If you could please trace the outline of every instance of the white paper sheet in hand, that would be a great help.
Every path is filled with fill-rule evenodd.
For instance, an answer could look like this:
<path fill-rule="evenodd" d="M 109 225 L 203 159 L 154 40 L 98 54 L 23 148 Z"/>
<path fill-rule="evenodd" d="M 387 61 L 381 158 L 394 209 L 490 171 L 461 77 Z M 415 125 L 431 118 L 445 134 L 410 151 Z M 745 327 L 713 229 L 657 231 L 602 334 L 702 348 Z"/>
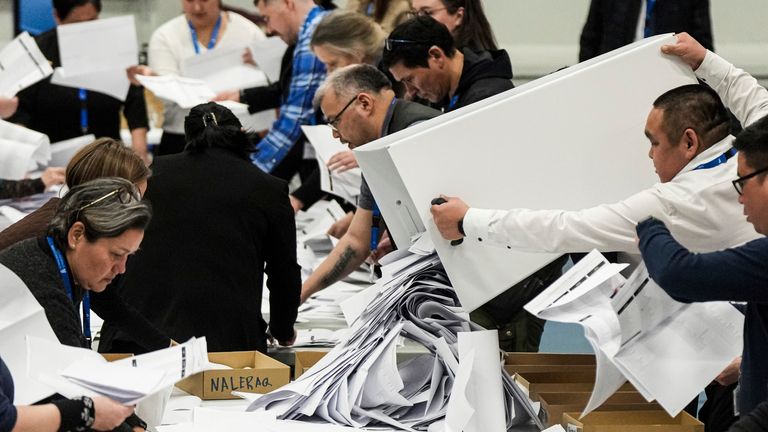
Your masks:
<path fill-rule="evenodd" d="M 460 197 L 473 207 L 495 209 L 518 208 L 575 210 L 618 201 L 658 182 L 647 156 L 648 141 L 641 133 L 654 99 L 668 89 L 697 82 L 689 67 L 678 59 L 661 54 L 660 45 L 676 42 L 673 35 L 665 35 L 647 39 L 528 83 L 506 92 L 417 125 L 355 149 L 356 156 L 395 242 L 402 248 L 410 247 L 410 238 L 422 231 L 428 231 L 464 307 L 473 310 L 536 271 L 561 254 L 529 253 L 494 247 L 468 238 L 458 247 L 452 246 L 437 233 L 429 210 L 431 200 L 441 194 Z M 595 118 L 601 119 L 599 126 L 594 123 Z"/>
<path fill-rule="evenodd" d="M 0 178 L 12 180 L 18 180 L 24 178 L 27 173 L 36 169 L 38 164 L 44 166 L 51 158 L 51 151 L 49 139 L 46 135 L 5 121 L 0 120 Z"/>
<path fill-rule="evenodd" d="M 82 88 L 111 96 L 121 101 L 125 101 L 126 99 L 130 84 L 123 70 L 116 70 L 96 71 L 85 74 L 73 74 L 61 67 L 57 67 L 54 72 L 51 81 L 54 84 L 67 87 Z"/>
<path fill-rule="evenodd" d="M 141 84 L 152 92 L 158 97 L 175 103 L 182 108 L 191 108 L 201 103 L 205 103 L 214 97 L 215 93 L 206 85 L 204 81 L 198 79 L 186 78 L 171 75 L 155 76 L 149 76 L 137 75 L 136 78 Z"/>
<path fill-rule="evenodd" d="M 27 372 L 27 361 L 26 336 L 34 336 L 53 343 L 59 343 L 46 318 L 44 311 L 32 294 L 18 276 L 5 266 L 0 265 L 0 355 L 10 370 L 15 385 L 14 405 L 26 405 L 34 403 L 53 394 L 54 390 L 28 377 Z"/>
<path fill-rule="evenodd" d="M 315 150 L 321 177 L 321 189 L 327 192 L 340 197 L 351 203 L 356 203 L 356 198 L 360 193 L 360 187 L 362 179 L 360 168 L 354 168 L 341 173 L 333 172 L 327 167 L 329 160 L 338 153 L 349 151 L 349 148 L 339 140 L 333 137 L 332 131 L 330 127 L 326 125 L 318 125 L 316 126 L 302 126 L 302 130 L 312 146 Z"/>
<path fill-rule="evenodd" d="M 278 37 L 268 37 L 270 38 L 253 43 L 250 47 L 251 52 L 255 62 L 265 73 L 270 82 L 278 82 L 280 78 L 281 66 L 282 58 L 288 46 L 283 40 Z"/>
<path fill-rule="evenodd" d="M 48 61 L 40 51 L 34 40 L 27 32 L 23 32 L 0 51 L 0 96 L 9 98 L 14 96 L 23 89 L 49 76 L 53 71 Z"/>
<path fill-rule="evenodd" d="M 181 64 L 181 75 L 185 77 L 199 79 L 205 82 L 211 90 L 217 93 L 227 90 L 240 89 L 268 85 L 266 74 L 252 65 L 244 64 L 242 58 L 246 49 L 245 45 L 236 47 L 219 48 L 184 59 Z"/>

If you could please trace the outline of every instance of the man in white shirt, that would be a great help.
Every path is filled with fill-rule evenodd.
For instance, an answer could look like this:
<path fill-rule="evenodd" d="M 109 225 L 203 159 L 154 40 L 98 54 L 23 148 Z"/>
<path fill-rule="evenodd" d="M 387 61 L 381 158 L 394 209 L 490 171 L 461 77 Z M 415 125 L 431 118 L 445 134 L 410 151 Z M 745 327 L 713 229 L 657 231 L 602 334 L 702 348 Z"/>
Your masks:
<path fill-rule="evenodd" d="M 691 85 L 671 90 L 657 99 L 648 117 L 645 132 L 651 143 L 650 154 L 661 182 L 620 202 L 576 211 L 519 209 L 505 210 L 490 210 L 471 208 L 458 198 L 448 196 L 445 204 L 431 206 L 431 212 L 443 237 L 450 240 L 467 237 L 465 241 L 478 242 L 534 252 L 584 252 L 593 249 L 637 253 L 635 224 L 651 215 L 665 222 L 676 238 L 692 251 L 709 251 L 735 246 L 760 236 L 744 218 L 730 181 L 736 178 L 736 160 L 732 146 L 733 136 L 729 135 L 728 117 L 718 95 L 745 126 L 768 114 L 768 91 L 758 85 L 755 79 L 708 50 L 703 61 L 692 61 L 680 51 L 666 48 L 666 52 L 680 56 L 691 65 L 700 79 L 713 87 L 717 94 L 705 86 Z M 686 34 L 680 34 L 678 46 L 696 42 Z"/>

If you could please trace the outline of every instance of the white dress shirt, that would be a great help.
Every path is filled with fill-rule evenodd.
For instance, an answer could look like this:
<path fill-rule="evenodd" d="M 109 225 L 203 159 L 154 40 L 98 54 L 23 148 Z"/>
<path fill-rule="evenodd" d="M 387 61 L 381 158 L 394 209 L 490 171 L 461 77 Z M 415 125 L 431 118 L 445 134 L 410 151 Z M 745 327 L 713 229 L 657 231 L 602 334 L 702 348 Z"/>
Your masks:
<path fill-rule="evenodd" d="M 719 157 L 731 148 L 734 138 L 730 135 L 692 159 L 670 182 L 659 183 L 620 202 L 576 211 L 519 209 L 503 210 L 470 209 L 464 218 L 465 241 L 479 241 L 522 251 L 563 253 L 570 252 L 584 252 L 592 250 L 638 253 L 635 227 L 638 222 L 652 216 L 665 222 L 676 239 L 693 251 L 711 251 L 736 246 L 761 236 L 745 218 L 737 193 L 730 182 L 736 178 L 737 156 L 730 157 L 725 163 L 706 169 L 694 169 Z M 755 79 L 709 51 L 696 74 L 716 90 L 726 105 L 745 126 L 768 114 L 768 91 L 759 85 Z"/>

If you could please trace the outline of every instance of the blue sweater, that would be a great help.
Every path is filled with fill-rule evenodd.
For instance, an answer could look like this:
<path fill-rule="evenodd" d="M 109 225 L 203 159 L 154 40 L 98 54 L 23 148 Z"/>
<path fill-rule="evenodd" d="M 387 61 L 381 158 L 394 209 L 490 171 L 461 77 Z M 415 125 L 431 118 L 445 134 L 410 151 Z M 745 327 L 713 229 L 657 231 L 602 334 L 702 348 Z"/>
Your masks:
<path fill-rule="evenodd" d="M 12 377 L 9 370 L 0 357 L 0 432 L 9 432 L 14 428 L 17 418 L 17 410 L 13 404 L 14 392 L 14 387 Z"/>
<path fill-rule="evenodd" d="M 662 222 L 655 219 L 649 219 L 637 225 L 639 247 L 651 278 L 671 296 L 679 301 L 690 302 L 717 301 L 732 301 L 747 302 L 745 314 L 743 356 L 741 366 L 739 409 L 742 416 L 749 414 L 758 404 L 768 398 L 768 327 L 768 238 L 757 239 L 738 247 L 716 252 L 699 254 L 690 252 L 676 241 Z"/>

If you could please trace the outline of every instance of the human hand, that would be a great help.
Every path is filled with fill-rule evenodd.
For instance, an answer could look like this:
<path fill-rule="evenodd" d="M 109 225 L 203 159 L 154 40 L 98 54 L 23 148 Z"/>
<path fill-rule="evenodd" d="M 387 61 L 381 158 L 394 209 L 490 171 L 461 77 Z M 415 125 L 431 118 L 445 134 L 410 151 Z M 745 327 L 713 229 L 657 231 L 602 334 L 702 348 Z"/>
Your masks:
<path fill-rule="evenodd" d="M 392 242 L 388 230 L 385 230 L 379 241 L 376 250 L 372 251 L 369 257 L 372 263 L 374 264 L 378 263 L 379 259 L 393 251 L 393 247 Z"/>
<path fill-rule="evenodd" d="M 42 180 L 44 184 L 46 189 L 53 185 L 57 185 L 65 183 L 65 168 L 61 167 L 50 167 L 45 169 L 41 176 L 41 180 Z"/>
<path fill-rule="evenodd" d="M 19 101 L 17 97 L 11 97 L 13 98 L 0 97 L 0 118 L 4 119 L 9 117 L 13 115 L 17 110 Z"/>
<path fill-rule="evenodd" d="M 254 59 L 251 51 L 250 48 L 245 48 L 243 53 L 242 58 L 244 64 L 249 64 L 253 66 L 257 66 L 257 65 Z"/>
<path fill-rule="evenodd" d="M 120 404 L 113 400 L 102 396 L 92 398 L 94 405 L 94 414 L 95 418 L 92 429 L 100 431 L 109 431 L 114 429 L 123 423 L 126 418 L 134 412 L 134 407 L 126 406 Z"/>
<path fill-rule="evenodd" d="M 287 347 L 293 345 L 295 342 L 297 337 L 297 333 L 295 329 L 294 328 L 293 333 L 291 339 L 284 341 L 278 341 L 278 343 L 282 346 Z"/>
<path fill-rule="evenodd" d="M 740 366 L 742 357 L 740 356 L 732 361 L 714 380 L 721 385 L 726 386 L 730 385 L 738 381 L 740 373 Z"/>
<path fill-rule="evenodd" d="M 355 168 L 359 166 L 354 155 L 353 151 L 349 150 L 336 153 L 328 160 L 327 166 L 330 170 L 337 173 L 341 173 L 353 168 Z"/>
<path fill-rule="evenodd" d="M 229 90 L 228 91 L 224 91 L 217 94 L 217 95 L 211 100 L 215 102 L 222 101 L 229 101 L 240 102 L 240 90 Z"/>
<path fill-rule="evenodd" d="M 661 48 L 662 53 L 670 55 L 674 55 L 679 57 L 695 71 L 700 67 L 706 55 L 707 49 L 687 33 L 683 32 L 676 35 L 677 39 L 677 43 L 673 45 L 663 45 Z"/>
<path fill-rule="evenodd" d="M 304 203 L 293 195 L 289 195 L 289 200 L 294 212 L 295 213 L 296 213 L 304 207 Z"/>
<path fill-rule="evenodd" d="M 340 239 L 347 231 L 351 223 L 354 213 L 349 211 L 345 216 L 337 221 L 328 229 L 327 234 L 335 238 Z"/>
<path fill-rule="evenodd" d="M 140 86 L 142 84 L 136 79 L 136 75 L 153 76 L 155 75 L 154 71 L 148 66 L 144 65 L 135 65 L 127 68 L 126 70 L 129 81 L 134 85 Z"/>
<path fill-rule="evenodd" d="M 441 198 L 445 199 L 446 203 L 433 205 L 429 208 L 435 223 L 442 236 L 447 240 L 458 240 L 465 236 L 458 231 L 458 222 L 463 219 L 469 208 L 469 206 L 460 199 L 456 197 L 448 197 L 441 194 Z"/>

